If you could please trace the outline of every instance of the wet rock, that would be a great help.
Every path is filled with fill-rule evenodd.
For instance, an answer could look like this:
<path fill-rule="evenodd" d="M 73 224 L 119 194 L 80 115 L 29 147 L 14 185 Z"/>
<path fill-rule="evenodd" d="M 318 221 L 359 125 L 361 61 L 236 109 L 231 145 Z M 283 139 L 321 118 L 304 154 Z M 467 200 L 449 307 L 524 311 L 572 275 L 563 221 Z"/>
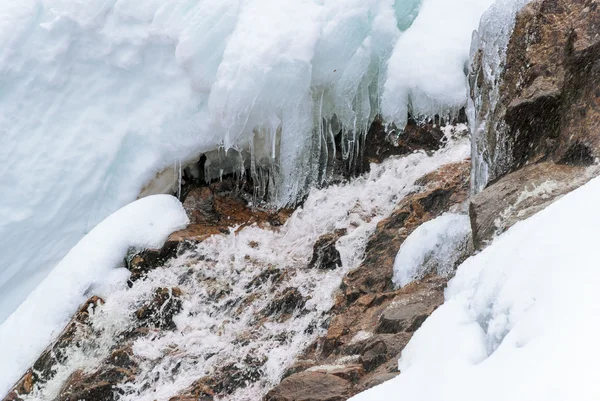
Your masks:
<path fill-rule="evenodd" d="M 298 289 L 290 287 L 287 288 L 279 295 L 261 312 L 263 316 L 279 315 L 284 320 L 296 311 L 304 307 L 306 300 L 299 291 Z"/>
<path fill-rule="evenodd" d="M 517 222 L 525 219 L 543 209 L 567 193 L 579 187 L 598 174 L 600 168 L 593 166 L 589 167 L 561 165 L 546 162 L 528 166 L 507 175 L 471 198 L 470 207 L 470 214 L 474 245 L 478 249 L 483 248 L 494 235 L 502 233 Z"/>
<path fill-rule="evenodd" d="M 435 150 L 439 149 L 442 143 L 443 133 L 438 124 L 433 121 L 418 123 L 412 117 L 405 128 L 400 132 L 394 129 L 388 130 L 380 119 L 376 119 L 371 126 L 365 142 L 365 165 L 364 169 L 368 170 L 370 162 L 380 163 L 387 158 L 394 155 L 405 155 L 413 152 L 416 150 Z"/>
<path fill-rule="evenodd" d="M 274 266 L 270 266 L 264 270 L 251 280 L 245 287 L 245 289 L 250 290 L 256 289 L 256 288 L 261 286 L 269 281 L 273 282 L 277 282 L 281 279 L 284 274 L 282 270 L 277 268 Z"/>
<path fill-rule="evenodd" d="M 78 401 L 82 400 L 91 401 L 109 401 L 116 400 L 116 385 L 120 383 L 124 383 L 133 379 L 135 375 L 131 370 L 113 367 L 109 367 L 90 374 L 85 373 L 81 371 L 77 371 L 72 374 L 63 386 L 60 391 L 56 401 Z"/>
<path fill-rule="evenodd" d="M 158 288 L 154 293 L 152 299 L 135 312 L 137 319 L 141 322 L 142 326 L 154 327 L 164 329 L 174 329 L 175 325 L 173 318 L 176 314 L 180 312 L 182 307 L 181 294 L 181 289 L 176 288 Z"/>
<path fill-rule="evenodd" d="M 339 238 L 345 234 L 347 230 L 336 230 L 336 232 L 330 234 L 326 234 L 320 237 L 315 243 L 313 247 L 313 254 L 308 266 L 310 268 L 314 268 L 326 270 L 333 270 L 342 265 L 340 254 L 335 245 Z"/>
<path fill-rule="evenodd" d="M 159 249 L 150 249 L 137 253 L 132 254 L 125 259 L 125 265 L 131 273 L 129 280 L 129 284 L 131 288 L 132 283 L 142 278 L 147 275 L 147 273 L 162 265 L 171 258 L 176 256 L 177 254 L 179 243 L 176 241 L 168 241 Z"/>
<path fill-rule="evenodd" d="M 350 386 L 348 381 L 332 374 L 317 372 L 303 372 L 291 376 L 283 380 L 278 386 L 273 389 L 264 397 L 263 401 L 343 401 L 349 398 L 351 394 L 348 390 Z"/>

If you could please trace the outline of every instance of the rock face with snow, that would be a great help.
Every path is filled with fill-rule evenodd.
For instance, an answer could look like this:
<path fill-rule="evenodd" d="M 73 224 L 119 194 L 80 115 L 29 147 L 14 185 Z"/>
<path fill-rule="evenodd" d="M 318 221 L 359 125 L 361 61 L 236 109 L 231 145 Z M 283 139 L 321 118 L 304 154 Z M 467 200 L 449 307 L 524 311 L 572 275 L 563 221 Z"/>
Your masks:
<path fill-rule="evenodd" d="M 599 170 L 595 166 L 600 155 L 600 91 L 600 40 L 597 33 L 600 25 L 600 11 L 597 1 L 535 0 L 525 5 L 514 17 L 514 32 L 493 30 L 494 23 L 507 11 L 492 7 L 482 19 L 482 25 L 474 43 L 470 76 L 471 116 L 473 133 L 473 188 L 476 195 L 471 198 L 471 213 L 474 241 L 477 248 L 481 248 L 495 235 L 542 209 L 563 195 L 579 187 L 598 174 Z M 526 2 L 514 0 L 507 9 L 512 12 Z"/>
<path fill-rule="evenodd" d="M 482 20 L 478 41 L 474 43 L 470 76 L 471 97 L 474 107 L 473 113 L 475 189 L 480 190 L 487 184 L 525 165 L 544 160 L 569 165 L 591 165 L 600 155 L 600 113 L 598 106 L 600 99 L 598 88 L 600 81 L 600 40 L 597 35 L 600 24 L 600 11 L 597 0 L 576 1 L 564 0 L 535 0 L 526 5 L 517 15 L 514 24 L 514 33 L 510 35 L 510 26 L 500 33 L 491 29 L 503 13 L 492 8 Z M 510 38 L 504 55 L 498 37 L 503 35 Z M 525 2 L 513 1 L 513 8 Z M 494 49 L 501 53 L 490 56 Z"/>

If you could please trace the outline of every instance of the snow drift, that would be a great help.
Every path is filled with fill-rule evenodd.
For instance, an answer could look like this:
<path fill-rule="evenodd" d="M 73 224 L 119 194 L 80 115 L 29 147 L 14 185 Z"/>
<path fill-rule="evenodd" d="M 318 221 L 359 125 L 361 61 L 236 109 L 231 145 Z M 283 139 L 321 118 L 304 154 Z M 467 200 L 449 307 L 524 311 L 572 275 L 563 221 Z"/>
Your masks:
<path fill-rule="evenodd" d="M 597 400 L 600 396 L 597 361 L 600 354 L 600 305 L 597 301 L 597 284 L 600 280 L 600 270 L 597 266 L 600 254 L 597 244 L 597 234 L 600 218 L 596 205 L 600 202 L 600 178 L 596 178 L 527 220 L 517 224 L 496 239 L 491 246 L 462 264 L 445 292 L 446 301 L 422 326 L 405 349 L 399 362 L 400 376 L 353 398 L 354 401 L 389 400 L 512 400 Z"/>
<path fill-rule="evenodd" d="M 0 3 L 0 161 L 0 236 L 3 240 L 0 260 L 0 322 L 4 320 L 76 242 L 107 215 L 138 197 L 142 188 L 162 170 L 160 185 L 144 193 L 174 190 L 182 166 L 206 152 L 209 177 L 249 168 L 262 191 L 268 189 L 271 201 L 277 205 L 289 204 L 323 178 L 323 162 L 335 155 L 335 136 L 340 134 L 343 157 L 350 160 L 358 154 L 362 134 L 376 114 L 383 110 L 389 121 L 404 124 L 407 109 L 418 115 L 455 110 L 465 103 L 466 92 L 464 71 L 471 32 L 490 0 L 242 0 L 176 0 L 172 1 L 104 0 L 25 0 Z"/>
<path fill-rule="evenodd" d="M 42 283 L 31 293 L 27 299 L 0 327 L 0 396 L 4 395 L 54 338 L 65 326 L 80 305 L 91 295 L 105 296 L 114 287 L 125 287 L 130 272 L 124 268 L 118 268 L 129 248 L 151 248 L 160 247 L 170 233 L 188 224 L 188 218 L 179 201 L 174 197 L 167 195 L 155 195 L 137 201 L 117 211 L 102 222 L 80 241 L 65 257 Z"/>

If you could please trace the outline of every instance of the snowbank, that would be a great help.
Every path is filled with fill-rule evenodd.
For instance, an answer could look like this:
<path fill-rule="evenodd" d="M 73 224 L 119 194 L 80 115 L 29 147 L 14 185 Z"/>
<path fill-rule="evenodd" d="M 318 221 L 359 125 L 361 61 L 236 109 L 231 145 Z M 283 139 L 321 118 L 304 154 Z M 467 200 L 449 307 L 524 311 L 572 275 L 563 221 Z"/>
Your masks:
<path fill-rule="evenodd" d="M 155 195 L 135 202 L 117 211 L 102 222 L 80 241 L 65 257 L 50 274 L 0 327 L 0 396 L 4 395 L 51 341 L 60 333 L 79 306 L 91 295 L 107 296 L 113 286 L 124 286 L 129 273 L 125 268 L 116 269 L 122 262 L 129 247 L 142 248 L 159 247 L 171 232 L 183 227 L 189 222 L 180 202 L 176 198 L 166 195 Z"/>
<path fill-rule="evenodd" d="M 469 34 L 489 0 L 179 0 L 167 1 L 154 0 L 27 0 L 0 2 L 0 161 L 0 238 L 4 238 L 0 255 L 0 323 L 26 296 L 78 240 L 106 216 L 136 198 L 144 185 L 161 171 L 162 190 L 175 189 L 181 165 L 197 160 L 198 154 L 221 147 L 246 151 L 240 156 L 232 150 L 226 169 L 271 168 L 271 175 L 255 180 L 269 189 L 273 203 L 288 204 L 322 178 L 327 159 L 335 156 L 334 135 L 342 129 L 344 158 L 358 154 L 359 134 L 387 102 L 419 105 L 418 111 L 453 109 L 466 98 L 465 78 L 461 68 L 467 58 Z M 391 96 L 400 86 L 436 102 L 437 107 L 425 109 L 420 96 Z M 219 175 L 222 151 L 209 155 L 210 173 Z M 387 113 L 390 119 L 405 120 L 405 114 Z M 402 65 L 413 65 L 408 73 Z"/>
<path fill-rule="evenodd" d="M 446 276 L 450 274 L 456 265 L 466 252 L 471 234 L 470 220 L 468 215 L 448 213 L 423 224 L 413 231 L 409 237 L 402 244 L 394 262 L 394 272 L 393 281 L 398 287 L 402 287 L 415 280 L 421 279 L 426 273 L 435 272 L 439 275 Z"/>
<path fill-rule="evenodd" d="M 470 44 L 473 32 L 478 26 L 481 15 L 495 0 L 463 0 L 459 1 L 437 0 L 423 1 L 418 16 L 411 27 L 397 41 L 390 59 L 388 78 L 385 83 L 382 104 L 383 116 L 389 121 L 394 121 L 399 127 L 405 127 L 408 110 L 416 117 L 451 114 L 456 115 L 461 107 L 465 106 L 467 89 L 465 72 L 468 68 Z"/>
<path fill-rule="evenodd" d="M 524 400 L 532 401 L 597 400 L 600 396 L 598 359 L 600 355 L 600 306 L 597 288 L 600 281 L 598 234 L 600 218 L 597 208 L 600 198 L 600 178 L 596 178 L 527 220 L 517 224 L 496 239 L 491 246 L 462 264 L 447 290 L 445 303 L 437 309 L 416 333 L 402 354 L 399 364 L 402 374 L 393 380 L 356 396 L 352 401 L 391 400 L 487 400 L 491 401 Z"/>

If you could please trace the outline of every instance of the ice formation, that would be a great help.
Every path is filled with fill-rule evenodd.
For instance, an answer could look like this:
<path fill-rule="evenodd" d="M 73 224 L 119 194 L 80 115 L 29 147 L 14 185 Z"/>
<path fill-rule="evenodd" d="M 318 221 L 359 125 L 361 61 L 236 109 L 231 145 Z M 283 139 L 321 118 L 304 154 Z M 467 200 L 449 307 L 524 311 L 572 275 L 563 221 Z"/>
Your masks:
<path fill-rule="evenodd" d="M 473 29 L 477 28 L 482 13 L 492 4 L 494 0 L 466 0 L 458 2 L 445 0 L 429 0 L 422 3 L 418 17 L 404 34 L 400 36 L 395 46 L 388 65 L 389 73 L 383 89 L 382 112 L 386 120 L 391 121 L 402 127 L 406 124 L 408 111 L 416 118 L 430 117 L 437 114 L 441 116 L 457 115 L 460 108 L 465 106 L 465 72 L 468 68 L 469 51 Z"/>
<path fill-rule="evenodd" d="M 188 218 L 179 201 L 170 195 L 155 195 L 137 201 L 122 208 L 104 220 L 80 241 L 63 259 L 50 274 L 0 327 L 0 397 L 4 396 L 10 388 L 36 359 L 44 349 L 64 327 L 81 304 L 91 295 L 105 296 L 124 285 L 129 272 L 123 268 L 119 268 L 128 249 L 132 248 L 160 247 L 170 233 L 188 224 Z"/>
<path fill-rule="evenodd" d="M 0 236 L 3 240 L 0 256 L 0 323 L 13 311 L 77 241 L 105 217 L 141 194 L 175 190 L 182 166 L 207 154 L 206 173 L 212 178 L 228 172 L 250 170 L 261 192 L 269 192 L 270 200 L 278 205 L 288 204 L 327 175 L 326 161 L 336 156 L 335 142 L 340 142 L 342 156 L 349 160 L 359 155 L 362 134 L 376 114 L 385 109 L 390 122 L 404 123 L 406 104 L 418 114 L 454 109 L 465 102 L 465 78 L 460 69 L 466 60 L 470 31 L 476 27 L 477 17 L 491 0 L 175 0 L 167 2 L 156 0 L 27 0 L 0 2 L 0 161 Z M 143 187 L 162 171 L 153 188 Z"/>
<path fill-rule="evenodd" d="M 508 44 L 513 31 L 517 12 L 531 0 L 497 0 L 482 16 L 478 29 L 473 36 L 471 47 L 471 66 L 473 66 L 476 57 L 480 57 L 478 64 L 482 67 L 477 71 L 471 71 L 469 76 L 471 97 L 468 101 L 467 112 L 473 139 L 472 144 L 472 164 L 471 185 L 474 193 L 483 190 L 489 181 L 507 170 L 512 158 L 509 142 L 504 138 L 507 128 L 501 117 L 501 112 L 498 108 L 500 89 L 503 81 L 502 77 Z"/>
<path fill-rule="evenodd" d="M 361 263 L 368 239 L 380 221 L 389 215 L 402 198 L 419 190 L 418 179 L 445 164 L 461 161 L 468 157 L 469 141 L 463 138 L 430 156 L 423 152 L 392 158 L 379 165 L 372 165 L 370 173 L 347 183 L 311 191 L 305 203 L 278 229 L 262 229 L 254 225 L 235 232 L 213 236 L 161 267 L 150 272 L 145 280 L 136 281 L 132 288 L 118 287 L 106 296 L 106 303 L 98 308 L 90 319 L 98 334 L 85 337 L 89 344 L 71 344 L 65 365 L 59 367 L 53 380 L 26 398 L 30 401 L 53 400 L 67 377 L 77 369 L 94 368 L 110 353 L 119 333 L 127 330 L 134 322 L 134 312 L 147 300 L 152 298 L 154 289 L 178 287 L 181 291 L 182 311 L 174 318 L 175 330 L 151 331 L 135 341 L 132 347 L 138 367 L 136 378 L 120 387 L 120 401 L 167 401 L 201 377 L 226 372 L 224 367 L 233 365 L 248 377 L 248 386 L 224 398 L 237 401 L 253 401 L 261 399 L 268 389 L 278 382 L 285 369 L 304 348 L 325 331 L 323 324 L 333 303 L 333 294 L 348 271 Z M 336 246 L 340 253 L 342 266 L 334 270 L 307 269 L 315 243 L 320 237 L 337 229 L 346 229 L 348 233 L 339 239 Z M 306 300 L 302 313 L 295 313 L 292 319 L 282 322 L 263 313 L 282 292 L 290 288 L 297 289 Z M 0 395 L 5 387 L 3 380 Z"/>
<path fill-rule="evenodd" d="M 400 376 L 355 397 L 353 401 L 405 400 L 492 401 L 525 400 L 554 401 L 573 400 L 597 400 L 600 396 L 598 359 L 600 355 L 600 305 L 597 301 L 597 284 L 600 280 L 597 234 L 600 218 L 596 205 L 600 202 L 600 179 L 596 178 L 525 221 L 518 223 L 496 239 L 488 248 L 463 263 L 446 291 L 444 304 L 438 308 L 416 333 L 403 352 L 399 362 Z"/>
<path fill-rule="evenodd" d="M 398 287 L 402 287 L 415 280 L 421 279 L 426 274 L 434 272 L 441 276 L 449 275 L 464 256 L 468 249 L 471 232 L 470 220 L 468 215 L 447 213 L 419 226 L 402 244 L 394 262 L 394 272 L 393 281 Z"/>

